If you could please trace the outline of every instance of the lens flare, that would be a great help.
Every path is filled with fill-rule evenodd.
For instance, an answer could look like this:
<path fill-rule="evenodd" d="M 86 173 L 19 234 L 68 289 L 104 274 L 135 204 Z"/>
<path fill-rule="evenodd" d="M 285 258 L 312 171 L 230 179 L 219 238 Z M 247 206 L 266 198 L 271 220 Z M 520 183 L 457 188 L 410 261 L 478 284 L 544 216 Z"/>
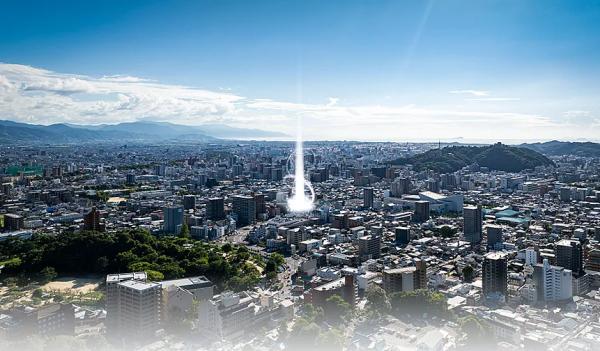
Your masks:
<path fill-rule="evenodd" d="M 297 136 L 295 150 L 295 170 L 293 178 L 294 180 L 294 186 L 290 197 L 287 202 L 288 207 L 291 212 L 310 212 L 314 207 L 314 201 L 315 195 L 312 186 L 309 181 L 305 179 L 304 168 L 304 155 L 300 117 L 298 120 Z M 310 195 L 307 196 L 305 191 L 308 188 Z"/>

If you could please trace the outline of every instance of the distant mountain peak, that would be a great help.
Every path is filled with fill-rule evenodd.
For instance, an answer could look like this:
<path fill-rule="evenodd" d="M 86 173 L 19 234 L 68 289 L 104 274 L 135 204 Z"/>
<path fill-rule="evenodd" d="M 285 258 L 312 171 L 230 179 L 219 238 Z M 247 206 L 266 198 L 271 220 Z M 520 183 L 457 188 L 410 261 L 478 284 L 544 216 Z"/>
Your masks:
<path fill-rule="evenodd" d="M 257 138 L 286 136 L 282 133 L 253 129 L 238 128 L 220 124 L 211 124 L 199 126 L 192 126 L 180 125 L 168 122 L 145 120 L 112 124 L 90 125 L 80 125 L 65 123 L 59 123 L 48 125 L 40 125 L 23 123 L 6 120 L 0 120 L 0 143 L 5 144 L 41 143 L 49 144 L 60 143 L 73 143 L 126 140 L 137 141 L 143 141 L 194 140 L 201 142 L 213 141 L 220 138 L 235 139 Z"/>

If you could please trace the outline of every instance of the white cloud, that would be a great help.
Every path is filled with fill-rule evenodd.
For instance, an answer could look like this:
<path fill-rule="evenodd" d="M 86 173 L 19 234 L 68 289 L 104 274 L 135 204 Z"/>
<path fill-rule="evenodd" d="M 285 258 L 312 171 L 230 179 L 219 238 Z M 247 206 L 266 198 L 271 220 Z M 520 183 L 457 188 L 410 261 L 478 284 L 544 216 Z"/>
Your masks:
<path fill-rule="evenodd" d="M 329 97 L 328 100 L 327 106 L 330 107 L 335 105 L 339 102 L 339 98 L 331 97 Z"/>
<path fill-rule="evenodd" d="M 46 124 L 63 122 L 85 124 L 113 123 L 149 119 L 194 125 L 204 123 L 226 123 L 242 127 L 259 128 L 294 133 L 296 123 L 289 123 L 299 116 L 303 117 L 306 137 L 318 139 L 348 139 L 395 140 L 423 138 L 444 138 L 448 135 L 483 138 L 566 138 L 582 134 L 597 135 L 599 124 L 590 111 L 571 110 L 554 119 L 541 114 L 506 110 L 505 104 L 493 104 L 494 101 L 518 101 L 516 98 L 492 97 L 488 91 L 474 90 L 454 90 L 451 94 L 468 94 L 471 100 L 491 102 L 477 105 L 476 111 L 463 106 L 435 104 L 423 105 L 408 104 L 395 106 L 373 104 L 353 105 L 342 105 L 338 97 L 329 97 L 326 102 L 315 104 L 242 97 L 227 89 L 208 90 L 185 86 L 165 84 L 155 81 L 131 76 L 109 75 L 98 78 L 88 76 L 58 73 L 28 66 L 0 63 L 0 117 L 24 122 Z M 577 122 L 591 126 L 582 131 L 577 128 Z"/>
<path fill-rule="evenodd" d="M 479 90 L 453 90 L 448 92 L 451 94 L 463 94 L 477 96 L 487 96 L 489 95 L 489 91 Z"/>
<path fill-rule="evenodd" d="M 514 101 L 518 101 L 522 100 L 520 98 L 502 97 L 489 97 L 487 98 L 475 98 L 467 99 L 468 101 L 487 102 L 495 102 Z"/>
<path fill-rule="evenodd" d="M 600 124 L 600 118 L 596 117 L 591 111 L 583 110 L 571 110 L 563 112 L 563 115 L 565 118 L 566 123 L 576 126 L 594 127 L 598 127 Z"/>
<path fill-rule="evenodd" d="M 148 117 L 159 120 L 169 120 L 177 123 L 182 119 L 199 123 L 219 120 L 223 116 L 235 112 L 237 103 L 245 98 L 226 92 L 217 92 L 176 85 L 169 85 L 131 76 L 106 76 L 99 78 L 79 75 L 63 74 L 22 65 L 0 64 L 0 91 L 8 103 L 0 106 L 2 116 L 18 120 L 44 124 L 61 122 L 82 123 L 112 123 L 135 120 Z"/>

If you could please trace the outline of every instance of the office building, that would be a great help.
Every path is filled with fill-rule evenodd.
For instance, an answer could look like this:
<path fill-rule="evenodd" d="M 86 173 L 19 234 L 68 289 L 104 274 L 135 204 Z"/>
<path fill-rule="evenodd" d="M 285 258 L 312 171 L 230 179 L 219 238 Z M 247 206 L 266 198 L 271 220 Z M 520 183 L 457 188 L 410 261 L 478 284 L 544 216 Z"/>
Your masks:
<path fill-rule="evenodd" d="M 482 270 L 482 281 L 483 293 L 485 297 L 490 297 L 498 294 L 507 297 L 508 278 L 507 259 L 505 254 L 497 252 L 493 252 L 485 255 Z"/>
<path fill-rule="evenodd" d="M 576 240 L 571 240 L 566 239 L 559 241 L 556 245 L 555 249 L 556 261 L 556 265 L 572 271 L 573 277 L 577 278 L 585 273 L 583 269 L 583 248 L 580 242 Z"/>
<path fill-rule="evenodd" d="M 416 201 L 415 204 L 415 209 L 413 219 L 415 222 L 419 223 L 427 221 L 430 217 L 430 203 L 427 201 Z"/>
<path fill-rule="evenodd" d="M 217 220 L 221 220 L 225 218 L 224 199 L 220 197 L 216 197 L 214 198 L 210 198 L 207 204 L 206 209 L 206 215 L 207 219 L 215 221 Z"/>
<path fill-rule="evenodd" d="M 255 223 L 256 219 L 256 203 L 255 198 L 251 196 L 238 195 L 233 197 L 232 203 L 233 211 L 237 218 L 236 223 L 238 227 L 243 227 Z"/>
<path fill-rule="evenodd" d="M 564 202 L 567 202 L 571 200 L 572 190 L 570 187 L 562 187 L 561 186 L 559 196 L 560 194 L 560 200 Z"/>
<path fill-rule="evenodd" d="M 482 238 L 482 225 L 483 219 L 482 214 L 482 210 L 481 206 L 467 206 L 463 208 L 464 228 L 464 239 L 472 244 L 477 244 L 481 242 Z"/>
<path fill-rule="evenodd" d="M 186 210 L 195 209 L 196 205 L 196 196 L 194 195 L 185 195 L 183 198 L 183 204 L 184 210 Z"/>
<path fill-rule="evenodd" d="M 178 235 L 181 231 L 184 219 L 183 214 L 183 208 L 179 206 L 171 206 L 169 207 L 164 207 L 163 210 L 164 222 L 163 227 L 163 231 L 168 234 Z"/>
<path fill-rule="evenodd" d="M 286 244 L 289 246 L 294 245 L 296 248 L 299 247 L 300 243 L 304 241 L 308 238 L 306 231 L 301 228 L 292 228 L 294 229 L 289 229 L 285 231 L 286 237 Z"/>
<path fill-rule="evenodd" d="M 374 190 L 372 187 L 368 187 L 363 189 L 363 207 L 366 209 L 371 209 L 373 208 L 374 200 Z"/>
<path fill-rule="evenodd" d="M 281 168 L 272 168 L 271 171 L 271 181 L 279 181 L 283 180 L 283 169 Z"/>
<path fill-rule="evenodd" d="M 395 230 L 395 240 L 396 246 L 403 246 L 409 243 L 410 241 L 410 228 L 406 227 L 396 227 Z"/>
<path fill-rule="evenodd" d="M 495 225 L 487 225 L 486 227 L 487 239 L 487 247 L 490 248 L 496 248 L 503 243 L 503 230 L 501 226 Z"/>
<path fill-rule="evenodd" d="M 254 199 L 256 206 L 256 213 L 257 215 L 262 214 L 267 212 L 266 201 L 266 196 L 263 194 L 256 194 L 254 195 Z"/>

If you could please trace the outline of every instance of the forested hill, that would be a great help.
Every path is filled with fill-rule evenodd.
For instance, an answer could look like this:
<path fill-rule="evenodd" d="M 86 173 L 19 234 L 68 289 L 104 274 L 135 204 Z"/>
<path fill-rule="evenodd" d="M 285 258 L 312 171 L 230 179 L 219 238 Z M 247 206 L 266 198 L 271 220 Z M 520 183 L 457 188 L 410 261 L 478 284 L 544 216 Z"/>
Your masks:
<path fill-rule="evenodd" d="M 526 169 L 532 169 L 538 166 L 554 165 L 552 161 L 543 155 L 533 150 L 525 148 L 509 146 L 498 143 L 493 145 L 480 147 L 474 146 L 451 146 L 440 149 L 435 149 L 407 158 L 402 158 L 392 161 L 392 164 L 399 165 L 406 165 L 411 164 L 417 170 L 432 170 L 443 173 L 452 172 L 456 171 L 466 166 L 476 163 L 483 167 L 487 167 L 492 170 L 499 170 L 511 172 L 517 172 Z"/>
<path fill-rule="evenodd" d="M 555 140 L 547 142 L 541 143 L 522 144 L 521 147 L 523 147 L 537 151 L 547 155 L 554 155 L 558 156 L 563 155 L 573 155 L 591 157 L 600 157 L 600 144 L 591 142 L 564 142 Z"/>

